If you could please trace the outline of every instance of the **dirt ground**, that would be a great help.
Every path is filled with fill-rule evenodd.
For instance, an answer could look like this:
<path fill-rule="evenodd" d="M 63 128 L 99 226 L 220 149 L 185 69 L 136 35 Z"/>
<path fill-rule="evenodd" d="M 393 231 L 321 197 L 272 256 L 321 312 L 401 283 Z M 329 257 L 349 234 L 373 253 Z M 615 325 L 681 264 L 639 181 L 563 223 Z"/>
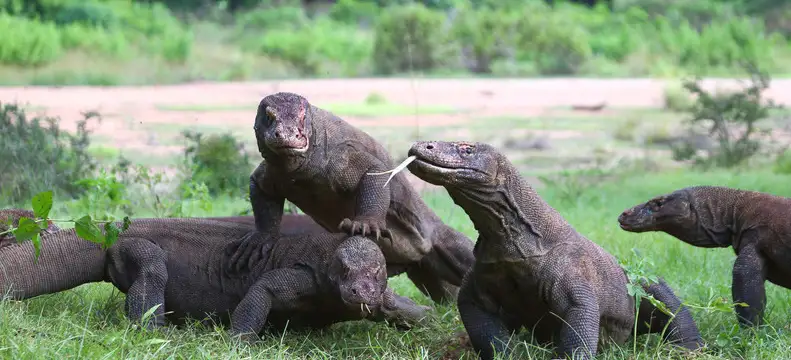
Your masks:
<path fill-rule="evenodd" d="M 404 116 L 391 116 L 384 114 L 375 118 L 344 116 L 353 125 L 412 127 L 430 125 L 453 125 L 474 117 L 493 116 L 539 116 L 560 107 L 606 103 L 608 108 L 656 108 L 662 106 L 665 81 L 645 79 L 436 79 L 335 79 L 331 80 L 298 80 L 236 83 L 197 83 L 168 86 L 118 87 L 0 87 L 0 101 L 28 103 L 32 109 L 45 110 L 48 115 L 61 117 L 61 127 L 72 130 L 82 111 L 95 110 L 103 115 L 103 123 L 91 127 L 102 144 L 126 151 L 140 151 L 156 156 L 181 151 L 178 145 L 157 143 L 155 136 L 166 128 L 170 130 L 206 126 L 234 129 L 240 131 L 251 129 L 258 101 L 271 92 L 286 91 L 300 93 L 319 106 L 326 103 L 362 103 L 371 93 L 377 93 L 391 103 L 421 107 L 440 105 L 455 108 L 457 112 Z M 781 103 L 791 104 L 791 80 L 774 80 L 767 96 Z M 706 80 L 703 86 L 716 88 L 731 86 L 734 80 Z M 188 107 L 229 107 L 204 111 Z M 180 112 L 161 108 L 168 106 L 176 106 L 186 109 Z"/>

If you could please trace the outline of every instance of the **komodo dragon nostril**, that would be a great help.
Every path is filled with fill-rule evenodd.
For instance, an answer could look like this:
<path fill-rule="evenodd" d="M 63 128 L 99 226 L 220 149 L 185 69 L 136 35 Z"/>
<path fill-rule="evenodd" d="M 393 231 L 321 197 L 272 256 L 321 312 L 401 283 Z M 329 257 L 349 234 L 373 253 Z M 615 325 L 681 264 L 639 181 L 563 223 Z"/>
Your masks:
<path fill-rule="evenodd" d="M 431 150 L 435 147 L 434 146 L 430 144 L 426 146 L 426 149 Z"/>

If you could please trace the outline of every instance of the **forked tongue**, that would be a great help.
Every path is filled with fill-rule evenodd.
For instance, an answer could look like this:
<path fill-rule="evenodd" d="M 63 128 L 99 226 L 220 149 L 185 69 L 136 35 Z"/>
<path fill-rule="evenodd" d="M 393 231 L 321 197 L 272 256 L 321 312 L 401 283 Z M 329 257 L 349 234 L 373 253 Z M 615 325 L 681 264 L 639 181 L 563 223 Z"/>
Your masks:
<path fill-rule="evenodd" d="M 394 169 L 382 172 L 374 173 L 366 173 L 366 175 L 382 175 L 390 173 L 390 175 L 383 187 L 386 187 L 390 180 L 397 174 L 405 169 L 407 165 L 416 159 L 416 156 L 409 156 L 397 166 Z"/>

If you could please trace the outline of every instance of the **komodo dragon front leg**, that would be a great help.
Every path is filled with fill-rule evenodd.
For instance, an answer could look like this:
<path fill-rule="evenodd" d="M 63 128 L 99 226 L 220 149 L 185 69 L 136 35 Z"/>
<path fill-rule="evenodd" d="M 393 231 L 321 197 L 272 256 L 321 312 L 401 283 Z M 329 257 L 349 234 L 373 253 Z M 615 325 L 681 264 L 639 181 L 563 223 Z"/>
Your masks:
<path fill-rule="evenodd" d="M 558 347 L 558 352 L 561 356 L 575 359 L 591 359 L 597 351 L 599 337 L 600 321 L 599 305 L 596 300 L 596 295 L 589 283 L 583 280 L 584 276 L 578 274 L 574 277 L 567 273 L 558 281 L 549 280 L 549 285 L 552 289 L 550 297 L 547 301 L 552 312 L 561 318 L 563 323 L 560 329 Z"/>
<path fill-rule="evenodd" d="M 123 240 L 108 249 L 109 276 L 113 285 L 126 294 L 125 310 L 130 321 L 137 322 L 142 321 L 145 313 L 155 306 L 159 306 L 153 313 L 153 318 L 145 325 L 150 328 L 165 325 L 165 291 L 168 278 L 167 265 L 167 253 L 156 244 L 146 239 L 134 238 Z"/>
<path fill-rule="evenodd" d="M 316 282 L 313 274 L 306 269 L 282 268 L 266 272 L 252 286 L 242 300 L 233 311 L 231 319 L 231 334 L 239 337 L 246 342 L 253 342 L 259 339 L 258 335 L 265 325 L 270 312 L 274 310 L 297 310 L 301 304 L 300 299 L 316 294 L 319 290 L 319 286 Z"/>
<path fill-rule="evenodd" d="M 431 310 L 431 307 L 418 305 L 412 300 L 406 297 L 395 294 L 393 290 L 388 287 L 383 294 L 383 301 L 380 312 L 376 316 L 375 320 L 385 320 L 394 325 L 397 329 L 407 330 L 411 328 L 414 324 L 418 323 L 425 318 L 427 311 Z"/>
<path fill-rule="evenodd" d="M 236 241 L 236 246 L 229 246 L 226 251 L 226 255 L 230 255 L 231 259 L 228 263 L 230 272 L 239 273 L 246 269 L 250 269 L 258 262 L 271 246 L 271 239 L 280 233 L 281 222 L 284 210 L 285 197 L 274 191 L 274 182 L 271 173 L 266 171 L 263 165 L 255 169 L 250 178 L 249 193 L 256 231 L 263 236 L 249 236 Z"/>
<path fill-rule="evenodd" d="M 737 314 L 738 320 L 742 325 L 749 326 L 759 325 L 762 321 L 762 317 L 766 301 L 764 281 L 766 277 L 766 266 L 763 258 L 754 245 L 742 246 L 733 265 L 732 278 L 732 297 L 734 303 L 746 303 L 747 307 L 736 305 L 734 310 Z"/>
<path fill-rule="evenodd" d="M 482 293 L 471 276 L 472 270 L 465 275 L 459 290 L 457 300 L 458 311 L 473 348 L 477 351 L 481 360 L 494 360 L 495 353 L 506 357 L 509 353 L 508 344 L 511 332 L 507 326 L 497 312 L 497 304 Z"/>

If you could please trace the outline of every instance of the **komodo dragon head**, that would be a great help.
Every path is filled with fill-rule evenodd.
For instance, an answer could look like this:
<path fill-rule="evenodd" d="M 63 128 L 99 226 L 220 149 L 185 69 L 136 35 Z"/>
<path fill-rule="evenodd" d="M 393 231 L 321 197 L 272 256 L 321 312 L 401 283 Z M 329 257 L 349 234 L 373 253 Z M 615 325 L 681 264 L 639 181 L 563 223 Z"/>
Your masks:
<path fill-rule="evenodd" d="M 254 129 L 259 151 L 265 159 L 279 158 L 304 158 L 309 149 L 310 143 L 312 111 L 307 99 L 297 94 L 286 92 L 279 92 L 265 97 L 259 102 L 255 120 Z"/>
<path fill-rule="evenodd" d="M 22 217 L 27 217 L 31 219 L 35 219 L 35 215 L 31 210 L 21 209 L 9 208 L 0 210 L 0 233 L 7 231 L 12 226 L 16 227 L 19 223 L 19 219 Z M 14 235 L 10 233 L 0 235 L 0 247 L 13 244 L 17 241 Z M 48 227 L 42 232 L 47 233 L 53 233 L 61 229 L 50 221 L 48 221 Z"/>
<path fill-rule="evenodd" d="M 381 306 L 383 294 L 387 286 L 387 274 L 385 258 L 379 247 L 370 239 L 360 236 L 351 236 L 342 242 L 336 249 L 331 260 L 328 277 L 337 288 L 344 303 L 353 309 L 362 309 L 364 313 L 370 312 L 370 308 Z"/>
<path fill-rule="evenodd" d="M 456 186 L 467 187 L 471 185 L 494 185 L 498 180 L 497 176 L 500 169 L 500 159 L 502 155 L 491 146 L 484 143 L 429 141 L 420 141 L 413 144 L 407 154 L 416 158 L 407 166 L 411 172 L 422 179 L 434 185 L 450 187 Z"/>
<path fill-rule="evenodd" d="M 644 203 L 632 207 L 624 211 L 619 215 L 618 220 L 621 228 L 626 231 L 637 233 L 651 231 L 666 231 L 678 228 L 694 226 L 696 218 L 691 206 L 691 194 L 687 191 L 683 189 L 667 194 L 657 196 Z"/>

